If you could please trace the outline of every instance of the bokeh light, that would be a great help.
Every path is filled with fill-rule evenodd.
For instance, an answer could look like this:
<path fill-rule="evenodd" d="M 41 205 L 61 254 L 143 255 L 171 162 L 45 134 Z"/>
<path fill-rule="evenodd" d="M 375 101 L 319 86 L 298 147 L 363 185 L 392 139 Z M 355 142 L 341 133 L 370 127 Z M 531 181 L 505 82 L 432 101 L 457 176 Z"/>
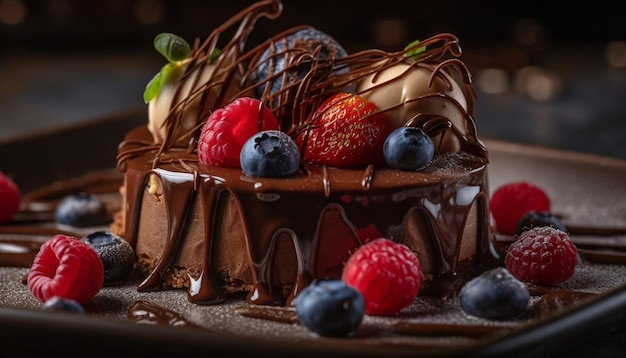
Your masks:
<path fill-rule="evenodd" d="M 27 10 L 26 6 L 22 0 L 0 0 L 0 23 L 8 25 L 15 25 L 19 24 L 23 22 L 27 14 Z"/>
<path fill-rule="evenodd" d="M 626 41 L 613 41 L 608 44 L 606 51 L 606 61 L 610 66 L 618 68 L 622 68 L 626 67 Z"/>

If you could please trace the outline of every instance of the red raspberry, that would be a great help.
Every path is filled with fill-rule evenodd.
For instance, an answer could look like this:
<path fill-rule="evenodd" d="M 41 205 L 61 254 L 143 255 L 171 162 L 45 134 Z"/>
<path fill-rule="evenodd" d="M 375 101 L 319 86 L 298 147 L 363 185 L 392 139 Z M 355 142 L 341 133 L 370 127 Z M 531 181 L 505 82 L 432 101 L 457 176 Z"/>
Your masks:
<path fill-rule="evenodd" d="M 386 238 L 378 238 L 363 245 L 349 258 L 343 270 L 342 279 L 346 283 L 360 291 L 365 300 L 365 310 L 367 314 L 381 316 L 395 314 L 412 303 L 418 295 L 422 282 L 419 262 L 416 256 L 406 245 L 400 244 Z"/>
<path fill-rule="evenodd" d="M 551 204 L 549 198 L 542 188 L 527 182 L 514 182 L 499 187 L 492 195 L 489 203 L 490 207 L 490 211 L 495 222 L 495 228 L 497 232 L 507 235 L 512 235 L 516 233 L 517 224 L 524 214 L 530 211 L 549 212 Z"/>
<path fill-rule="evenodd" d="M 505 259 L 505 264 L 508 270 L 519 280 L 528 283 L 553 286 L 565 282 L 573 275 L 577 261 L 577 249 L 567 233 L 550 226 L 532 228 L 523 232 L 517 240 L 509 246 Z"/>
<path fill-rule="evenodd" d="M 240 152 L 246 140 L 259 131 L 268 130 L 277 130 L 279 126 L 276 118 L 270 110 L 257 99 L 246 97 L 241 97 L 222 108 L 215 110 L 208 118 L 201 131 L 198 144 L 198 152 L 199 160 L 206 164 L 217 166 L 240 168 Z"/>
<path fill-rule="evenodd" d="M 0 224 L 9 221 L 15 213 L 19 210 L 19 206 L 21 198 L 20 190 L 13 180 L 4 173 L 0 171 Z"/>
<path fill-rule="evenodd" d="M 102 287 L 104 276 L 103 264 L 95 250 L 86 243 L 74 237 L 59 234 L 44 242 L 34 260 L 29 273 L 27 281 L 30 292 L 41 302 L 45 302 L 55 296 L 74 300 L 81 304 L 85 303 L 98 293 Z"/>

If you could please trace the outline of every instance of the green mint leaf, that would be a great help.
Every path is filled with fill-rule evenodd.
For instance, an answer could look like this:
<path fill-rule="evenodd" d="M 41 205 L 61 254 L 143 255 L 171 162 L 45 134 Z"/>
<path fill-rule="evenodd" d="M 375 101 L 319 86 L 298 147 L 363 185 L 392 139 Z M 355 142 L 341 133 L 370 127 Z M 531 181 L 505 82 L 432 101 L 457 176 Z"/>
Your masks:
<path fill-rule="evenodd" d="M 406 53 L 409 58 L 416 60 L 420 57 L 420 53 L 424 52 L 426 50 L 426 46 L 416 47 L 420 42 L 419 40 L 415 40 L 405 47 L 405 50 L 410 50 Z"/>
<path fill-rule="evenodd" d="M 155 37 L 154 44 L 155 49 L 160 53 L 170 62 L 175 62 L 183 60 L 189 57 L 191 50 L 190 45 L 182 38 L 174 34 L 168 33 L 161 33 Z"/>
<path fill-rule="evenodd" d="M 150 81 L 147 85 L 143 94 L 143 98 L 145 103 L 149 103 L 150 101 L 156 97 L 160 90 L 162 83 L 161 78 L 162 80 L 162 73 L 158 72 Z"/>

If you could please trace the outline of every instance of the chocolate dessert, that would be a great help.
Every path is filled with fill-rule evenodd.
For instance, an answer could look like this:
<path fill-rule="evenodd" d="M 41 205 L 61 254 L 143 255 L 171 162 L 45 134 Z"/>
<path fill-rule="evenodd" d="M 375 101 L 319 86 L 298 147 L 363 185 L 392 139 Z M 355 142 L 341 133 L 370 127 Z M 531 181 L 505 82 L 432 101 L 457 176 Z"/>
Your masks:
<path fill-rule="evenodd" d="M 372 50 L 348 54 L 325 36 L 319 45 L 292 48 L 292 34 L 304 34 L 318 40 L 318 32 L 307 26 L 287 30 L 257 45 L 247 44 L 247 37 L 259 18 L 280 16 L 282 4 L 278 1 L 261 1 L 238 13 L 202 42 L 198 41 L 160 73 L 158 91 L 147 91 L 149 121 L 140 113 L 23 142 L 22 146 L 0 145 L 0 154 L 23 151 L 70 136 L 92 142 L 95 133 L 106 133 L 102 141 L 118 148 L 117 163 L 92 161 L 79 168 L 66 159 L 76 147 L 58 145 L 39 153 L 41 161 L 56 164 L 44 179 L 32 175 L 33 165 L 11 168 L 17 180 L 28 176 L 36 185 L 15 180 L 23 190 L 18 213 L 0 224 L 0 326 L 3 332 L 5 356 L 57 352 L 109 356 L 123 346 L 127 353 L 143 356 L 174 354 L 188 356 L 218 354 L 325 356 L 362 356 L 538 355 L 564 350 L 559 341 L 606 330 L 624 319 L 626 292 L 625 226 L 623 181 L 626 165 L 622 162 L 479 139 L 473 116 L 474 97 L 470 74 L 462 60 L 458 39 L 450 34 L 435 35 L 394 53 Z M 471 316 L 461 306 L 458 294 L 464 285 L 490 268 L 504 266 L 504 255 L 517 236 L 496 231 L 489 206 L 494 189 L 517 180 L 533 180 L 550 194 L 552 212 L 561 220 L 577 248 L 578 260 L 572 276 L 554 285 L 523 283 L 529 294 L 528 306 L 513 317 L 494 319 Z M 365 315 L 353 337 L 326 337 L 314 334 L 299 320 L 295 307 L 298 295 L 313 282 L 341 277 L 343 265 L 356 250 L 380 235 L 407 246 L 418 258 L 424 283 L 414 302 L 392 316 Z M 307 157 L 324 114 L 318 111 L 327 98 L 340 93 L 365 98 L 379 108 L 367 118 L 381 116 L 389 127 L 415 127 L 431 137 L 435 152 L 425 169 L 411 170 L 394 168 L 372 155 L 364 166 L 333 166 Z M 136 254 L 135 269 L 125 278 L 108 282 L 76 312 L 54 312 L 30 291 L 26 279 L 43 244 L 58 234 L 80 238 L 109 230 L 126 239 Z M 301 150 L 301 163 L 296 173 L 285 177 L 259 177 L 247 175 L 238 167 L 208 164 L 199 158 L 202 131 L 210 116 L 239 98 L 255 98 L 276 117 L 279 129 L 293 138 Z M 64 198 L 75 193 L 91 193 L 104 203 L 110 224 L 82 227 L 58 223 L 54 212 Z M 254 116 L 262 127 L 263 107 Z M 224 39 L 226 30 L 235 29 L 233 38 Z M 25 335 L 39 344 L 22 344 Z"/>
<path fill-rule="evenodd" d="M 348 54 L 330 38 L 305 25 L 289 29 L 249 49 L 246 40 L 259 17 L 279 17 L 282 7 L 279 1 L 263 1 L 244 10 L 215 30 L 202 44 L 198 40 L 187 58 L 173 63 L 179 75 L 166 79 L 162 71 L 160 92 L 149 100 L 149 122 L 130 132 L 119 146 L 118 167 L 124 174 L 123 206 L 114 230 L 135 246 L 139 266 L 147 275 L 138 290 L 187 287 L 191 301 L 208 304 L 223 301 L 226 293 L 248 291 L 248 302 L 262 304 L 288 304 L 311 280 L 340 277 L 343 263 L 364 241 L 384 236 L 407 245 L 419 256 L 424 277 L 434 287 L 439 280 L 449 286 L 453 277 L 468 279 L 493 262 L 495 251 L 489 229 L 487 170 L 487 150 L 478 138 L 473 116 L 474 95 L 469 71 L 461 60 L 458 39 L 450 34 L 437 35 L 394 53 L 372 50 Z M 258 94 L 260 100 L 277 118 L 279 128 L 300 143 L 303 154 L 314 141 L 313 128 L 321 125 L 315 114 L 327 98 L 344 91 L 376 104 L 376 113 L 393 129 L 404 126 L 420 128 L 433 139 L 436 154 L 426 168 L 418 171 L 391 168 L 370 156 L 358 167 L 343 159 L 330 165 L 303 158 L 297 174 L 288 178 L 265 178 L 242 175 L 241 168 L 207 164 L 198 159 L 200 130 L 210 114 L 241 97 Z M 299 46 L 300 36 L 325 37 L 313 46 Z M 232 38 L 224 40 L 225 32 L 238 25 Z M 375 232 L 375 237 L 362 236 L 366 229 Z"/>

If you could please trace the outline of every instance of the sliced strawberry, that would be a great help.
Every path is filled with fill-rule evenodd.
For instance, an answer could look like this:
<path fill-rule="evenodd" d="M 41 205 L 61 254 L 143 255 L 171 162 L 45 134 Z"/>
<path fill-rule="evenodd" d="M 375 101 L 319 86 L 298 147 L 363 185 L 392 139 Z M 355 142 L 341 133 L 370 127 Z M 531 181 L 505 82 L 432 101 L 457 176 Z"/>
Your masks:
<path fill-rule="evenodd" d="M 246 140 L 259 131 L 270 130 L 275 130 L 279 128 L 277 119 L 268 108 L 257 99 L 246 97 L 241 97 L 222 108 L 215 110 L 208 118 L 201 132 L 198 143 L 198 152 L 199 160 L 206 164 L 217 166 L 240 168 L 240 152 Z"/>
<path fill-rule="evenodd" d="M 391 129 L 386 117 L 373 102 L 369 102 L 361 96 L 344 93 L 339 93 L 332 96 L 321 104 L 313 116 L 313 126 L 298 137 L 298 144 L 305 142 L 304 160 L 316 164 L 345 168 L 360 167 L 370 164 L 379 165 L 385 163 L 382 150 L 384 142 Z"/>

